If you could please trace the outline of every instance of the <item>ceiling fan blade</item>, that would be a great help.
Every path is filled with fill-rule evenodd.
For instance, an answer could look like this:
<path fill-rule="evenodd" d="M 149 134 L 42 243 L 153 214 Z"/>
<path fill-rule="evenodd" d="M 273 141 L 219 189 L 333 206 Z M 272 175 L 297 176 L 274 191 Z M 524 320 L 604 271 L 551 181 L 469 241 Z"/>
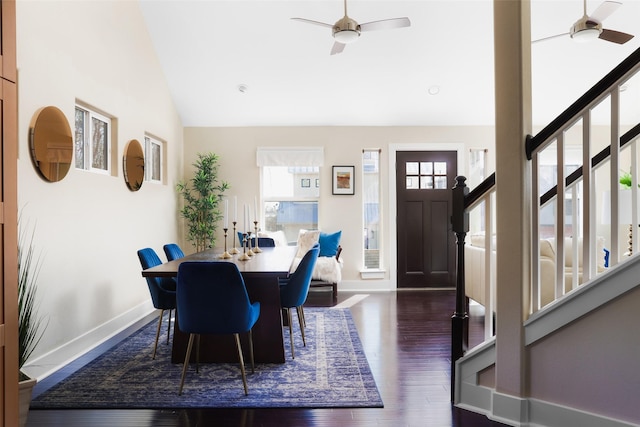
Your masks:
<path fill-rule="evenodd" d="M 623 44 L 631 40 L 634 36 L 630 34 L 625 33 L 613 30 L 603 29 L 599 36 L 600 39 L 611 42 L 619 44 Z"/>
<path fill-rule="evenodd" d="M 295 20 L 302 22 L 317 25 L 331 28 L 334 26 L 331 24 L 325 23 L 308 19 L 295 17 L 290 19 Z"/>
<path fill-rule="evenodd" d="M 565 37 L 569 35 L 568 31 L 567 33 L 564 33 L 546 37 L 539 39 L 533 40 L 531 44 L 536 43 L 552 39 L 561 37 Z"/>
<path fill-rule="evenodd" d="M 601 23 L 605 19 L 618 9 L 622 4 L 621 2 L 613 1 L 605 1 L 588 17 Z"/>
<path fill-rule="evenodd" d="M 394 18 L 376 21 L 360 24 L 361 31 L 373 31 L 391 29 L 401 28 L 410 26 L 410 20 L 406 16 L 401 18 Z"/>
<path fill-rule="evenodd" d="M 345 44 L 335 41 L 334 44 L 330 53 L 330 55 L 333 55 L 341 53 L 344 50 Z"/>

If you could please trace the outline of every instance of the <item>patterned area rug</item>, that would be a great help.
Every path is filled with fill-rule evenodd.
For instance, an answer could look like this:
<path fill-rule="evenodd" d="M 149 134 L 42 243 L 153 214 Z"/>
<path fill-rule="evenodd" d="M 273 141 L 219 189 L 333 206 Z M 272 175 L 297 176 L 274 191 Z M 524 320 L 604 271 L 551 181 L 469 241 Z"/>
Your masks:
<path fill-rule="evenodd" d="M 171 346 L 159 343 L 155 361 L 151 357 L 155 336 L 156 321 L 151 322 L 75 373 L 35 398 L 30 409 L 92 408 L 230 408 L 304 407 L 309 408 L 338 407 L 383 407 L 382 401 L 362 348 L 350 311 L 346 309 L 305 308 L 307 346 L 303 347 L 296 317 L 294 331 L 296 359 L 290 360 L 288 328 L 283 329 L 287 360 L 285 364 L 257 364 L 253 375 L 247 360 L 247 376 L 249 395 L 245 397 L 238 364 L 201 364 L 199 374 L 191 365 L 186 377 L 183 394 L 178 396 L 182 364 L 171 364 Z"/>

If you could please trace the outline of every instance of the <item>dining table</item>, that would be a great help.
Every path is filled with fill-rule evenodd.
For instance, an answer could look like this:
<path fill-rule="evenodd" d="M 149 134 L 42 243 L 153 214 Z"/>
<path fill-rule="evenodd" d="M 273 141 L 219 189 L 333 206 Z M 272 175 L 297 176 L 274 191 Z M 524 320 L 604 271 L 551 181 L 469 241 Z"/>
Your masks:
<path fill-rule="evenodd" d="M 295 246 L 264 247 L 247 260 L 243 260 L 243 249 L 227 258 L 222 258 L 223 250 L 217 249 L 209 249 L 191 254 L 184 257 L 142 270 L 142 277 L 177 277 L 180 263 L 187 261 L 209 261 L 234 263 L 238 268 L 244 280 L 250 302 L 260 302 L 260 315 L 252 330 L 254 357 L 255 363 L 285 363 L 283 332 L 283 322 L 278 279 L 288 276 L 297 250 Z M 199 361 L 204 363 L 237 362 L 238 358 L 235 342 L 232 335 L 202 335 L 200 339 Z M 179 312 L 175 318 L 171 363 L 183 363 L 189 335 L 179 330 Z M 243 353 L 248 357 L 248 334 L 241 334 Z M 191 360 L 196 361 L 196 352 L 192 352 Z"/>

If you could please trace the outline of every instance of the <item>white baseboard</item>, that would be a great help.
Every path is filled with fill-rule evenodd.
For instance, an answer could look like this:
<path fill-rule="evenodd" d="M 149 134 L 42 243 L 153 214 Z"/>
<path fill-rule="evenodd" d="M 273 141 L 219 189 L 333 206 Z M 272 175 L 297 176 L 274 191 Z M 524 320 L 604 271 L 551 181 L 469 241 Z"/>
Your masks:
<path fill-rule="evenodd" d="M 529 421 L 528 426 L 533 427 L 564 427 L 569 426 L 592 427 L 629 427 L 638 426 L 638 424 L 630 423 L 568 407 L 534 399 L 529 399 Z"/>
<path fill-rule="evenodd" d="M 156 311 L 150 301 L 139 305 L 91 330 L 69 342 L 39 357 L 29 361 L 22 369 L 27 375 L 40 381 L 79 357 L 113 337 L 124 330 L 144 320 L 150 315 L 154 315 Z"/>
<path fill-rule="evenodd" d="M 569 426 L 592 427 L 637 427 L 638 424 L 623 421 L 573 408 L 531 398 L 520 398 L 499 393 L 492 389 L 491 407 L 487 408 L 485 404 L 475 405 L 468 402 L 455 404 L 457 407 L 484 415 L 491 420 L 515 427 L 565 427 Z M 468 394 L 472 386 L 468 384 L 463 384 Z M 487 391 L 486 387 L 476 386 L 480 389 L 476 393 Z"/>

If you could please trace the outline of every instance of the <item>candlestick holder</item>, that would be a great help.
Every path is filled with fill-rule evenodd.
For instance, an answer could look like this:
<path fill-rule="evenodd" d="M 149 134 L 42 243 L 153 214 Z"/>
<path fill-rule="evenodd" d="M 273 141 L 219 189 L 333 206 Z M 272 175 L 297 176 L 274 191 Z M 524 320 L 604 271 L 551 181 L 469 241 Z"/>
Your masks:
<path fill-rule="evenodd" d="M 236 240 L 237 233 L 236 230 L 236 226 L 237 222 L 235 221 L 232 222 L 233 226 L 233 230 L 232 241 L 233 241 L 232 248 L 229 252 L 231 254 L 238 254 L 239 252 L 235 244 Z"/>
<path fill-rule="evenodd" d="M 224 234 L 224 250 L 223 254 L 218 257 L 221 259 L 227 259 L 231 258 L 231 256 L 227 250 L 227 239 L 228 233 L 227 235 L 228 229 L 229 228 L 223 228 Z"/>
<path fill-rule="evenodd" d="M 251 257 L 255 255 L 255 253 L 252 249 L 251 240 L 251 234 L 250 230 L 247 234 L 247 249 L 248 247 L 247 254 L 250 258 Z"/>
<path fill-rule="evenodd" d="M 254 221 L 255 236 L 255 244 L 253 250 L 254 253 L 259 253 L 263 251 L 259 248 L 258 229 L 258 221 Z"/>
<path fill-rule="evenodd" d="M 251 257 L 247 254 L 246 247 L 247 237 L 247 233 L 243 233 L 243 252 L 238 258 L 239 260 L 244 261 L 251 259 L 249 258 Z"/>

